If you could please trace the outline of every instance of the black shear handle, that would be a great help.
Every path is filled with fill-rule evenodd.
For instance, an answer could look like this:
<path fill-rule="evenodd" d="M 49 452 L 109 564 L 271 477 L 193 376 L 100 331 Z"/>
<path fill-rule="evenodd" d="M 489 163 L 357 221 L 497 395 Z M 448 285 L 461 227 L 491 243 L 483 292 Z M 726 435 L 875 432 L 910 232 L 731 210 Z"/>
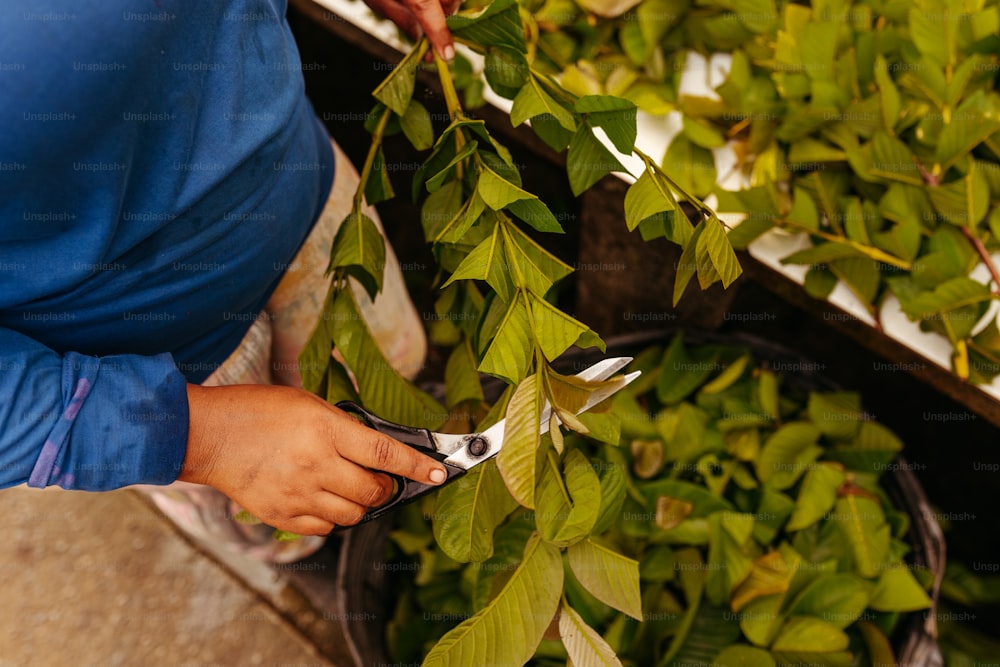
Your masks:
<path fill-rule="evenodd" d="M 361 422 L 370 428 L 395 439 L 428 456 L 441 462 L 447 473 L 445 484 L 465 474 L 467 470 L 444 462 L 446 455 L 437 451 L 433 437 L 428 429 L 410 427 L 385 420 L 373 414 L 352 401 L 342 401 L 335 404 L 338 408 L 359 418 Z M 376 519 L 439 488 L 442 485 L 428 485 L 391 473 L 380 471 L 390 476 L 394 482 L 393 496 L 381 506 L 369 509 L 357 525 Z M 352 526 L 337 526 L 336 530 L 348 529 Z"/>

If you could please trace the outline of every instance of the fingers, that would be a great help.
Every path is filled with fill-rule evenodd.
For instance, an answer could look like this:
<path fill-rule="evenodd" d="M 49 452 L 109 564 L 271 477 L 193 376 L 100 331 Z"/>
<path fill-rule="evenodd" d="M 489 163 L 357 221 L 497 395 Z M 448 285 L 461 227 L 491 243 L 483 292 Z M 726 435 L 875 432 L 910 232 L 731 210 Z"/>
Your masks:
<path fill-rule="evenodd" d="M 435 52 L 439 56 L 445 60 L 450 61 L 454 58 L 454 48 L 451 34 L 447 27 L 445 20 L 445 11 L 440 0 L 404 0 L 405 4 L 416 18 L 430 42 Z"/>
<path fill-rule="evenodd" d="M 335 436 L 338 451 L 342 457 L 365 468 L 399 475 L 425 484 L 436 485 L 447 479 L 447 472 L 439 462 L 398 441 L 360 424 L 341 411 L 331 407 L 343 417 L 339 425 L 343 427 Z"/>
<path fill-rule="evenodd" d="M 392 495 L 393 485 L 391 478 L 386 475 L 368 470 L 348 461 L 344 461 L 336 469 L 326 476 L 322 486 L 325 491 L 335 494 L 364 507 L 378 507 L 388 502 Z"/>
<path fill-rule="evenodd" d="M 437 485 L 445 480 L 447 473 L 440 463 L 393 439 L 373 431 L 369 431 L 370 434 L 366 441 L 353 448 L 349 452 L 341 451 L 342 455 L 360 465 L 370 469 L 399 475 L 426 484 Z"/>
<path fill-rule="evenodd" d="M 422 30 L 420 23 L 417 18 L 407 7 L 396 0 L 365 0 L 367 4 L 380 15 L 394 23 L 415 40 L 421 36 Z"/>

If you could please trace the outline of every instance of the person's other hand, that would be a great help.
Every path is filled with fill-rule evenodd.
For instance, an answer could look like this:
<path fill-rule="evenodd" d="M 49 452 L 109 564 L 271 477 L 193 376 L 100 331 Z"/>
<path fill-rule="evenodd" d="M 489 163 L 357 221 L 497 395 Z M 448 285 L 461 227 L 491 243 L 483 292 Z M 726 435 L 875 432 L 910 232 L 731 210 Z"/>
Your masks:
<path fill-rule="evenodd" d="M 379 14 L 392 21 L 415 40 L 425 33 L 433 49 L 439 56 L 448 61 L 454 58 L 454 49 L 452 36 L 445 23 L 445 18 L 456 11 L 461 4 L 461 0 L 365 0 L 366 4 Z"/>
<path fill-rule="evenodd" d="M 361 519 L 368 508 L 380 506 L 391 497 L 393 485 L 390 477 L 375 471 L 386 471 L 428 484 L 440 483 L 447 476 L 441 463 L 363 425 L 350 416 L 306 391 L 281 386 L 249 385 L 210 387 L 188 385 L 190 424 L 187 456 L 179 480 L 206 484 L 220 490 L 262 521 L 280 529 L 304 535 L 328 534 L 337 525 L 353 525 Z"/>

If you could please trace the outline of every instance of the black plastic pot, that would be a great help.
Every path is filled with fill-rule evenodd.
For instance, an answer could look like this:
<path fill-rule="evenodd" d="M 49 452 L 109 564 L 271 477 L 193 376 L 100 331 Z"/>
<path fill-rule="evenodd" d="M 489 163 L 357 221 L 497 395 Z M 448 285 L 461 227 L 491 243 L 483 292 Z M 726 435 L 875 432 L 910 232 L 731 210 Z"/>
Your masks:
<path fill-rule="evenodd" d="M 389 663 L 384 649 L 384 632 L 395 602 L 389 589 L 384 562 L 389 534 L 393 527 L 390 519 L 368 523 L 346 532 L 340 548 L 337 577 L 337 618 L 348 619 L 363 609 L 369 622 L 349 625 L 343 629 L 355 667 L 375 667 Z M 909 614 L 892 638 L 898 664 L 910 667 L 943 667 L 943 661 L 937 642 L 937 602 L 946 562 L 945 539 L 919 482 L 903 458 L 898 456 L 895 467 L 882 477 L 883 486 L 897 507 L 910 515 L 911 525 L 906 537 L 910 547 L 909 564 L 924 568 L 933 574 L 934 584 L 931 591 L 932 607 L 926 611 Z M 769 365 L 782 373 L 785 387 L 803 391 L 816 390 L 833 391 L 842 389 L 818 372 L 818 365 L 788 349 L 756 336 L 685 331 L 685 342 L 692 344 L 737 344 L 751 350 L 757 363 Z M 609 340 L 607 355 L 579 349 L 567 354 L 556 364 L 565 372 L 576 372 L 604 356 L 631 356 L 649 346 L 667 342 L 677 330 L 660 330 L 616 337 Z M 492 379 L 484 383 L 484 389 L 497 395 L 504 389 L 502 383 Z"/>

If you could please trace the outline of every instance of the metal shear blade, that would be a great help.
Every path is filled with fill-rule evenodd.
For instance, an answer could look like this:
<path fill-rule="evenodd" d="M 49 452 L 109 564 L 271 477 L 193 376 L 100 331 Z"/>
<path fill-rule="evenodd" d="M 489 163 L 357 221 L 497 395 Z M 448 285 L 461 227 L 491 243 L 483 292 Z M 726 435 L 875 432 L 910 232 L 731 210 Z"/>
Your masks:
<path fill-rule="evenodd" d="M 482 432 L 458 436 L 446 434 L 432 433 L 438 451 L 448 455 L 444 462 L 467 470 L 498 454 L 503 445 L 506 419 L 504 419 Z M 632 361 L 632 357 L 617 357 L 603 360 L 576 374 L 577 378 L 590 382 L 605 381 Z M 615 379 L 614 383 L 596 390 L 591 394 L 585 404 L 576 414 L 582 414 L 608 398 L 637 378 L 641 373 L 637 371 Z M 541 435 L 549 431 L 551 408 L 547 403 L 542 412 L 539 428 Z"/>

